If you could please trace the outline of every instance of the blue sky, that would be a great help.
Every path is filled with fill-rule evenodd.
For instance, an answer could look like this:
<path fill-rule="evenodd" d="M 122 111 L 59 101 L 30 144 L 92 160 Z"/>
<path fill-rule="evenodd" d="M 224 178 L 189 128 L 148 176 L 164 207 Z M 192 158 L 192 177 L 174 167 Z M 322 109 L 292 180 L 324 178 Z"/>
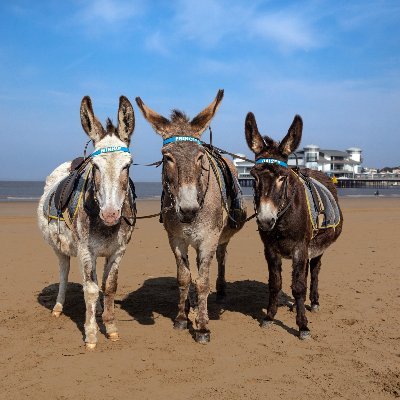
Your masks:
<path fill-rule="evenodd" d="M 0 159 L 0 179 L 43 180 L 59 163 L 80 155 L 87 138 L 80 125 L 79 106 L 83 95 L 91 96 L 96 114 L 103 123 L 109 115 L 115 122 L 119 95 L 125 94 L 135 106 L 136 127 L 131 147 L 136 162 L 147 163 L 160 159 L 161 139 L 144 120 L 134 102 L 137 95 L 150 107 L 167 116 L 172 108 L 180 108 L 192 117 L 211 102 L 219 88 L 225 89 L 225 98 L 212 124 L 215 144 L 234 152 L 250 154 L 244 139 L 244 119 L 248 111 L 254 111 L 261 132 L 277 139 L 282 138 L 296 113 L 303 117 L 304 123 L 302 146 L 313 143 L 323 148 L 344 149 L 355 146 L 363 148 L 364 166 L 400 165 L 400 1 L 339 1 L 268 1 L 204 0 L 200 1 L 122 0 L 43 0 L 35 2 L 14 0 L 0 4 L 0 105 L 2 153 Z M 131 174 L 136 181 L 158 180 L 160 170 L 135 166 Z"/>

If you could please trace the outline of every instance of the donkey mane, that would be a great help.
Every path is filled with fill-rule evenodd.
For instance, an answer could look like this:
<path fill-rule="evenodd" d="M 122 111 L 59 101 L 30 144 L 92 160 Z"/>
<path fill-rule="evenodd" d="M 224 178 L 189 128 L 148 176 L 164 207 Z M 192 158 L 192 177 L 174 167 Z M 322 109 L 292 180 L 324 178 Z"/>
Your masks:
<path fill-rule="evenodd" d="M 171 121 L 174 122 L 184 122 L 189 123 L 189 117 L 182 111 L 177 109 L 173 109 L 171 112 L 170 117 Z"/>
<path fill-rule="evenodd" d="M 106 123 L 106 133 L 112 136 L 112 135 L 117 133 L 117 130 L 112 121 L 110 118 L 107 118 Z"/>
<path fill-rule="evenodd" d="M 263 138 L 264 143 L 269 147 L 276 148 L 278 148 L 280 143 L 279 141 L 275 141 L 268 136 L 266 135 L 264 135 Z"/>

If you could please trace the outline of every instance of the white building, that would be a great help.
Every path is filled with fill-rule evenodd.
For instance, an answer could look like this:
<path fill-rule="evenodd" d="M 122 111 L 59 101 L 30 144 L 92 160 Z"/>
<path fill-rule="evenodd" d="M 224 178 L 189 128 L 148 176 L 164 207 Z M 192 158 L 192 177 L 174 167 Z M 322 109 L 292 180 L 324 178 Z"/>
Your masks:
<path fill-rule="evenodd" d="M 356 174 L 361 173 L 362 155 L 362 150 L 354 147 L 350 148 L 345 151 L 333 150 L 321 150 L 317 145 L 309 145 L 289 156 L 288 165 L 293 166 L 297 165 L 301 168 L 307 168 L 321 171 L 330 176 L 354 178 Z M 238 178 L 242 180 L 252 179 L 250 171 L 254 164 L 250 162 L 235 158 L 233 162 L 238 172 Z M 243 154 L 237 154 L 240 156 L 245 157 Z"/>
<path fill-rule="evenodd" d="M 362 157 L 362 149 L 354 147 L 350 148 L 345 151 L 333 150 L 324 150 L 315 145 L 309 145 L 289 156 L 288 164 L 292 166 L 296 166 L 296 156 L 297 158 L 298 166 L 321 171 L 330 176 L 354 178 L 356 173 L 357 174 L 361 172 Z"/>
<path fill-rule="evenodd" d="M 233 160 L 233 164 L 234 164 L 238 172 L 238 178 L 242 183 L 243 185 L 243 180 L 251 180 L 254 178 L 250 175 L 250 171 L 254 164 L 253 162 L 244 161 L 244 160 L 238 158 L 234 158 Z M 237 155 L 245 158 L 247 157 L 243 154 L 237 153 Z"/>

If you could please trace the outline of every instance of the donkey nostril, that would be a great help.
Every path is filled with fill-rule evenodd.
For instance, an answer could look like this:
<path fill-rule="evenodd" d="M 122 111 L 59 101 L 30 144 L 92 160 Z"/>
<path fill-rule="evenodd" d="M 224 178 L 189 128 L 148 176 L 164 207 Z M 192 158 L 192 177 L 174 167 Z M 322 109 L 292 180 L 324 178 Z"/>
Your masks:
<path fill-rule="evenodd" d="M 179 210 L 182 215 L 188 217 L 192 217 L 197 213 L 198 209 L 198 207 L 180 207 Z"/>

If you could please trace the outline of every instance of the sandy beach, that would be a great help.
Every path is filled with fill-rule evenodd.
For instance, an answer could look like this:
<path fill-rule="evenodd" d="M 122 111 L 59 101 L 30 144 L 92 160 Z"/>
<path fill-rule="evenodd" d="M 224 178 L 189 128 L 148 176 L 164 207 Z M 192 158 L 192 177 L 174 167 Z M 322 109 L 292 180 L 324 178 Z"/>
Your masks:
<path fill-rule="evenodd" d="M 263 329 L 258 325 L 267 304 L 267 268 L 254 220 L 233 238 L 228 249 L 227 279 L 228 283 L 226 303 L 220 307 L 215 300 L 216 261 L 212 269 L 213 290 L 209 298 L 211 341 L 208 345 L 198 345 L 189 332 L 178 332 L 172 329 L 172 319 L 176 316 L 178 295 L 175 262 L 167 241 L 166 233 L 157 218 L 139 221 L 120 269 L 116 308 L 117 322 L 122 340 L 113 344 L 101 333 L 97 349 L 93 352 L 86 352 L 83 341 L 84 304 L 79 269 L 75 258 L 72 263 L 64 315 L 57 319 L 51 317 L 50 311 L 55 302 L 58 283 L 58 268 L 55 255 L 42 238 L 36 223 L 36 203 L 0 203 L 0 246 L 2 258 L 0 293 L 1 342 L 0 347 L 0 399 L 268 399 L 392 399 L 400 396 L 400 235 L 400 198 L 341 198 L 345 221 L 342 236 L 325 254 L 320 275 L 320 312 L 316 314 L 307 313 L 313 339 L 305 341 L 298 340 L 294 314 L 289 307 L 292 301 L 290 286 L 291 266 L 286 260 L 283 267 L 283 291 L 275 325 L 270 329 Z M 138 201 L 138 215 L 158 212 L 159 201 Z M 103 260 L 99 260 L 98 273 L 101 277 Z M 194 266 L 194 251 L 189 254 Z"/>

